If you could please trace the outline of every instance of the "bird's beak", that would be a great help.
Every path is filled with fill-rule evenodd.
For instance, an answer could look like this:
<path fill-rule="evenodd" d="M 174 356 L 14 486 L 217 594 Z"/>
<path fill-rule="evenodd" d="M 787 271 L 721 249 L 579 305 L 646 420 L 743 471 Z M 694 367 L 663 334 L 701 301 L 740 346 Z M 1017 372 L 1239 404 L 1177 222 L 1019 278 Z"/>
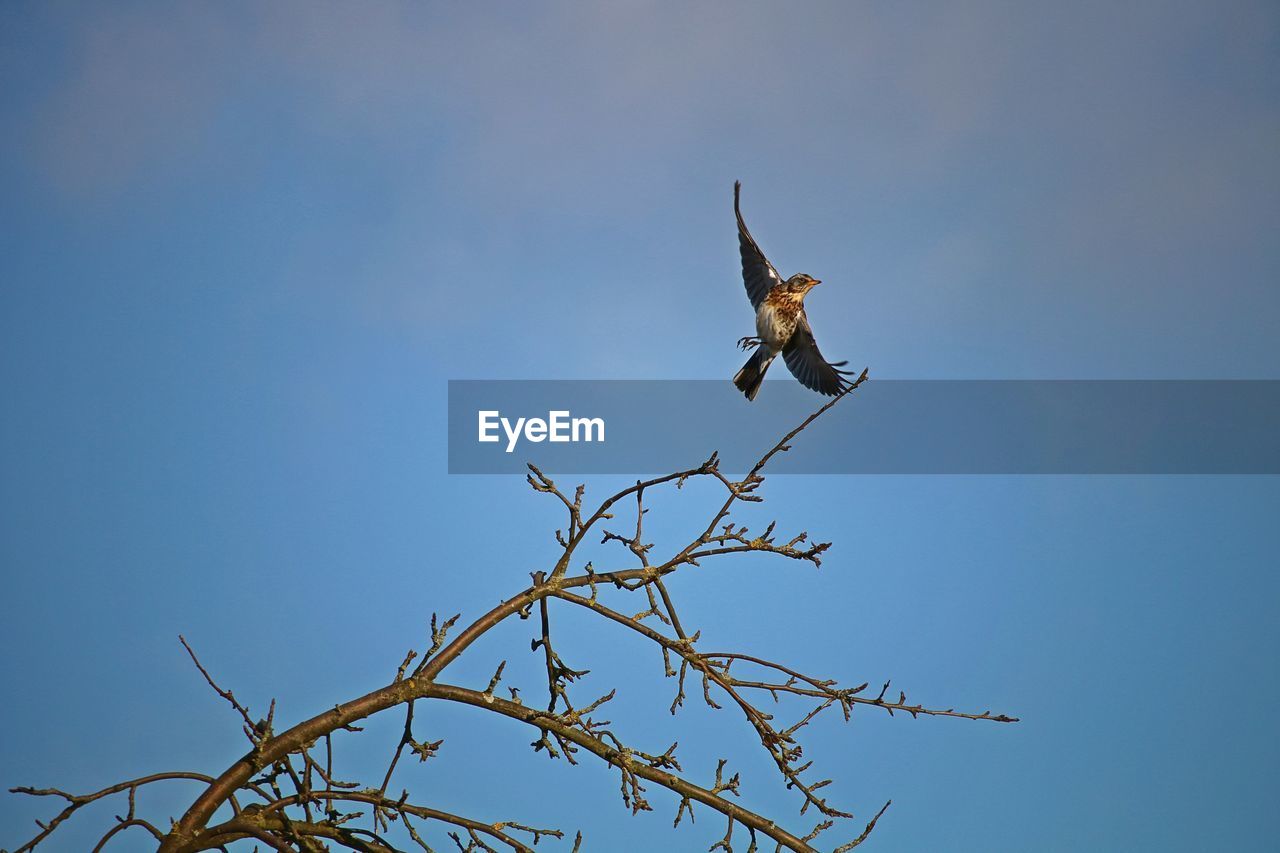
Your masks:
<path fill-rule="evenodd" d="M 811 286 L 816 286 L 822 283 L 821 280 L 814 279 L 811 283 Z"/>

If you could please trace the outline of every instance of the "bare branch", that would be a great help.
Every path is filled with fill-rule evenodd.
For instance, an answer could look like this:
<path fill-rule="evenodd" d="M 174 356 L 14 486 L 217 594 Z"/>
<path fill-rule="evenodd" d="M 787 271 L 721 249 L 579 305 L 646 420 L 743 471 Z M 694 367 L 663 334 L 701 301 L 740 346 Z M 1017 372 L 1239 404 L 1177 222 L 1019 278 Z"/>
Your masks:
<path fill-rule="evenodd" d="M 228 702 L 240 715 L 244 722 L 245 732 L 251 743 L 257 744 L 262 733 L 258 731 L 262 723 L 253 720 L 247 707 L 241 704 L 230 690 L 224 690 L 220 688 L 206 669 L 201 663 L 194 651 L 182 635 L 178 635 L 180 642 L 201 674 L 209 685 L 217 694 Z"/>
<path fill-rule="evenodd" d="M 847 389 L 815 411 L 768 450 L 740 481 L 721 473 L 717 453 L 697 467 L 634 483 L 584 511 L 582 484 L 569 496 L 535 465 L 526 480 L 535 491 L 555 496 L 567 514 L 567 525 L 555 534 L 561 550 L 549 570 L 531 572 L 532 585 L 496 605 L 450 638 L 460 616 L 430 622 L 430 646 L 421 654 L 410 648 L 387 685 L 275 733 L 273 700 L 266 718 L 257 722 L 229 690 L 220 688 L 182 637 L 181 642 L 205 680 L 240 716 L 253 748 L 216 778 L 195 774 L 156 774 L 78 797 L 55 789 L 15 788 L 16 793 L 63 798 L 69 805 L 18 852 L 30 851 L 83 805 L 113 794 L 128 793 L 128 812 L 102 835 L 99 848 L 127 829 L 151 834 L 164 853 L 217 849 L 246 838 L 276 850 L 319 851 L 333 846 L 382 853 L 395 850 L 393 831 L 427 852 L 432 850 L 420 829 L 433 822 L 452 828 L 446 834 L 462 851 L 530 850 L 545 838 L 564 839 L 563 831 L 507 821 L 487 823 L 411 801 L 407 791 L 394 800 L 387 794 L 401 757 L 408 751 L 424 762 L 438 753 L 444 739 L 418 741 L 414 733 L 415 713 L 421 702 L 455 702 L 520 722 L 538 731 L 533 748 L 576 764 L 578 755 L 592 754 L 617 771 L 621 801 L 631 813 L 652 810 L 650 790 L 667 791 L 676 803 L 675 826 L 698 805 L 718 812 L 726 821 L 725 834 L 710 849 L 731 851 L 736 827 L 748 833 L 748 853 L 757 850 L 757 836 L 770 838 L 782 849 L 811 852 L 814 839 L 852 815 L 828 803 L 824 793 L 831 779 L 810 779 L 812 766 L 798 740 L 809 724 L 834 707 L 848 720 L 854 705 L 870 705 L 894 713 L 1016 723 L 1014 717 L 925 707 L 888 694 L 889 683 L 872 699 L 866 682 L 850 688 L 750 654 L 699 651 L 700 631 L 687 631 L 667 582 L 668 575 L 711 558 L 759 551 L 819 566 L 831 543 L 811 541 L 806 532 L 779 536 L 776 521 L 755 533 L 729 517 L 737 503 L 761 503 L 762 470 L 773 457 L 788 450 L 797 435 L 867 380 L 866 370 Z M 552 602 L 572 604 L 648 640 L 662 657 L 664 674 L 678 680 L 671 713 L 683 705 L 690 673 L 700 681 L 703 700 L 710 708 L 737 708 L 777 767 L 783 784 L 799 793 L 799 813 L 819 812 L 819 822 L 803 837 L 736 803 L 742 779 L 720 758 L 709 786 L 703 788 L 684 776 L 674 743 L 661 753 L 631 746 L 601 712 L 618 693 L 615 688 L 579 705 L 569 691 L 588 672 L 567 667 L 551 639 Z M 440 682 L 441 674 L 477 641 L 514 616 L 527 619 L 537 605 L 540 630 L 529 646 L 541 655 L 548 693 L 545 709 L 525 705 L 516 686 L 505 687 L 511 699 L 498 697 L 507 661 L 499 663 L 483 691 Z M 645 538 L 646 499 L 655 489 L 674 487 L 705 476 L 725 490 L 695 537 L 668 552 Z M 336 778 L 334 735 L 361 731 L 359 720 L 402 706 L 406 717 L 378 786 Z M 135 814 L 137 788 L 164 779 L 192 779 L 207 786 L 166 833 Z M 597 572 L 589 561 L 579 576 L 568 573 L 577 550 L 593 531 L 603 543 L 618 542 L 635 561 L 631 567 Z M 624 533 L 599 529 L 621 502 L 635 500 L 635 524 Z M 643 591 L 644 609 L 629 616 L 605 601 Z M 865 841 L 888 806 L 887 802 L 856 838 L 836 850 L 848 851 Z M 232 815 L 216 825 L 208 823 L 221 806 L 230 802 Z M 237 793 L 258 799 L 241 809 Z M 776 705 L 768 713 L 756 702 L 766 698 Z M 323 738 L 324 755 L 312 754 Z"/>

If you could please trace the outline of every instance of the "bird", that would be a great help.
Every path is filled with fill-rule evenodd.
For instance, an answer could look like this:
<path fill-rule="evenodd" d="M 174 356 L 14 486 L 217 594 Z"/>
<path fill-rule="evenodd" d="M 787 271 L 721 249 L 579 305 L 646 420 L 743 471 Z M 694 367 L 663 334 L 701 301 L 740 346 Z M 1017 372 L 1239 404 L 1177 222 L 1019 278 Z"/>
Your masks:
<path fill-rule="evenodd" d="M 738 346 L 742 349 L 756 348 L 753 354 L 733 378 L 734 385 L 751 401 L 757 396 L 767 369 L 780 353 L 789 370 L 802 385 L 823 395 L 832 396 L 842 393 L 850 387 L 850 372 L 839 369 L 848 362 L 828 363 L 818 348 L 804 308 L 804 297 L 822 281 L 804 273 L 797 273 L 784 281 L 763 253 L 747 228 L 740 209 L 741 181 L 734 181 L 734 202 L 744 283 L 751 305 L 756 311 L 756 336 L 739 339 Z"/>

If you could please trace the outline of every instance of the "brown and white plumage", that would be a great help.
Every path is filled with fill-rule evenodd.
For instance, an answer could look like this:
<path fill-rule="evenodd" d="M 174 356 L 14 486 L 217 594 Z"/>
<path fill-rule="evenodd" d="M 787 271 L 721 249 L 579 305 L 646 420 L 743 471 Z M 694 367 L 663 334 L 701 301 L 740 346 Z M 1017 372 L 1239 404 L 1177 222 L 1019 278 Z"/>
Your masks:
<path fill-rule="evenodd" d="M 820 281 L 804 273 L 797 274 L 784 281 L 762 252 L 747 228 L 740 210 L 740 182 L 734 182 L 734 205 L 737 222 L 743 278 L 749 300 L 756 311 L 756 338 L 744 338 L 739 344 L 757 346 L 756 351 L 734 378 L 735 385 L 751 400 L 758 394 L 765 372 L 780 352 L 791 373 L 806 387 L 830 397 L 847 389 L 849 372 L 838 369 L 847 362 L 829 363 L 824 359 L 816 344 L 804 307 L 804 298 Z"/>

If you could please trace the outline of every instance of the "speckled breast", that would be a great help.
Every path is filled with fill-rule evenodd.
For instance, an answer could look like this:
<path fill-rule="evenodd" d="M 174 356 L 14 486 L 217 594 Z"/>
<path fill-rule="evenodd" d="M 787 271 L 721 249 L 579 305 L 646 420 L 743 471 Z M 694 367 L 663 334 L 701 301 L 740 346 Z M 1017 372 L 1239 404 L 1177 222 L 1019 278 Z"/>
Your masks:
<path fill-rule="evenodd" d="M 761 304 L 758 310 L 756 320 L 757 335 L 769 345 L 772 350 L 777 351 L 782 349 L 795 331 L 798 322 L 800 306 L 788 296 L 775 297 L 771 292 Z"/>

